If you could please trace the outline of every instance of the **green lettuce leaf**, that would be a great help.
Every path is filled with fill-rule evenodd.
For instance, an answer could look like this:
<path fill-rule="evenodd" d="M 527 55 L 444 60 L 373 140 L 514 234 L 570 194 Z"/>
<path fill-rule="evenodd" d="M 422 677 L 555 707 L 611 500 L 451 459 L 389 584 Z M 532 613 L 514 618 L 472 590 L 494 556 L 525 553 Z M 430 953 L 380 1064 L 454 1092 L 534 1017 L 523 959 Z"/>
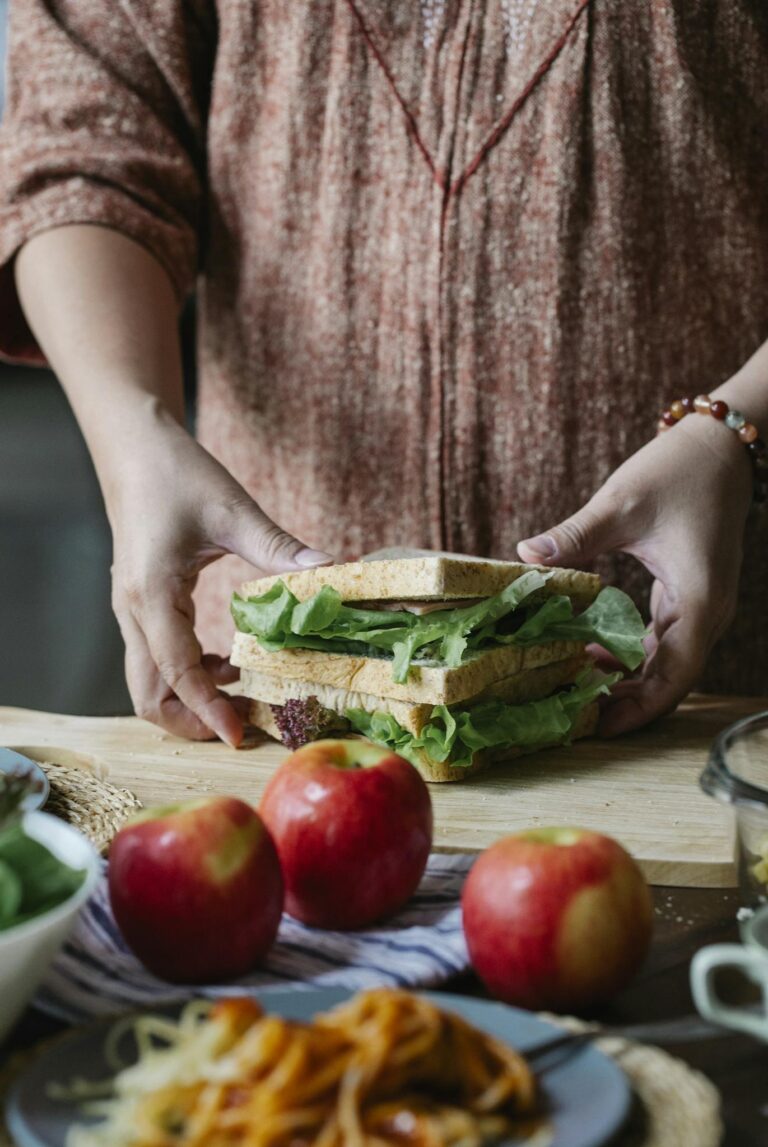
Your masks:
<path fill-rule="evenodd" d="M 638 611 L 631 599 L 619 589 L 609 586 L 603 589 L 589 607 L 582 613 L 574 616 L 571 600 L 563 596 L 552 596 L 514 633 L 514 643 L 522 645 L 535 645 L 560 640 L 598 643 L 608 650 L 627 668 L 634 671 L 644 659 L 643 639 L 646 633 L 646 628 Z"/>
<path fill-rule="evenodd" d="M 298 635 L 313 634 L 331 628 L 338 618 L 342 607 L 342 602 L 340 594 L 330 586 L 323 586 L 318 593 L 306 601 L 295 605 L 286 621 L 293 633 Z"/>
<path fill-rule="evenodd" d="M 355 730 L 377 743 L 392 749 L 413 763 L 417 762 L 419 751 L 424 751 L 433 759 L 441 762 L 449 760 L 452 765 L 467 767 L 478 750 L 517 747 L 529 750 L 566 741 L 580 713 L 600 695 L 606 693 L 622 676 L 618 673 L 609 675 L 593 669 L 586 669 L 578 678 L 573 688 L 536 701 L 513 705 L 497 700 L 490 700 L 468 708 L 437 706 L 432 710 L 431 719 L 418 737 L 403 728 L 390 714 L 351 709 L 345 714 Z"/>
<path fill-rule="evenodd" d="M 22 900 L 22 887 L 21 882 L 12 868 L 5 861 L 0 861 L 0 930 L 10 926 L 18 915 Z"/>
<path fill-rule="evenodd" d="M 347 718 L 357 731 L 375 743 L 383 746 L 392 748 L 402 756 L 416 764 L 416 753 L 413 747 L 414 736 L 401 727 L 392 715 L 381 711 L 371 712 L 360 709 L 354 709 L 344 712 Z"/>
<path fill-rule="evenodd" d="M 264 648 L 270 651 L 276 651 L 283 648 L 284 638 L 290 631 L 292 613 L 298 601 L 280 579 L 264 594 L 256 598 L 243 599 L 237 593 L 233 596 L 231 611 L 236 627 L 241 631 L 258 635 L 260 642 Z"/>
<path fill-rule="evenodd" d="M 246 600 L 234 594 L 231 611 L 238 630 L 255 635 L 267 652 L 296 648 L 392 659 L 394 681 L 405 682 L 414 659 L 455 668 L 477 652 L 495 645 L 514 643 L 525 646 L 560 640 L 599 642 L 631 670 L 643 660 L 644 623 L 631 600 L 617 588 L 605 587 L 586 611 L 574 617 L 572 601 L 563 595 L 537 601 L 550 574 L 531 569 L 496 595 L 467 607 L 441 610 L 421 616 L 404 611 L 366 610 L 343 604 L 340 594 L 329 585 L 301 604 L 281 580 L 277 582 L 264 595 Z"/>
<path fill-rule="evenodd" d="M 393 657 L 393 678 L 399 682 L 406 682 L 411 663 L 417 655 L 453 667 L 460 665 L 473 634 L 490 632 L 490 627 L 515 610 L 527 599 L 543 587 L 549 575 L 533 570 L 523 575 L 498 594 L 472 606 L 436 611 L 422 617 L 405 611 L 366 610 L 344 605 L 337 591 L 327 586 L 301 604 L 282 581 L 278 581 L 263 596 L 245 600 L 235 593 L 232 604 L 232 614 L 238 629 L 256 636 L 264 649 L 271 652 L 287 648 L 323 649 L 329 652 L 346 652 Z"/>
<path fill-rule="evenodd" d="M 43 845 L 25 834 L 22 825 L 18 823 L 0 833 L 0 932 L 41 914 L 56 906 L 74 894 L 85 878 L 85 872 L 73 869 L 59 860 Z"/>

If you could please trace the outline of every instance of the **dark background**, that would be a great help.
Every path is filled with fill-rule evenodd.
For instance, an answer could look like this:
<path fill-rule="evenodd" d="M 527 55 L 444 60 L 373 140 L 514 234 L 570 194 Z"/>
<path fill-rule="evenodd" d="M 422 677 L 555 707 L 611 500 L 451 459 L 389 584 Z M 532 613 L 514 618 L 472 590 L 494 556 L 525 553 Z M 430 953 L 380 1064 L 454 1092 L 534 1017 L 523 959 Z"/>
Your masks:
<path fill-rule="evenodd" d="M 0 364 L 0 703 L 68 713 L 106 714 L 130 712 L 130 702 L 124 681 L 122 641 L 110 609 L 110 536 L 98 486 L 82 437 L 59 384 L 50 372 Z M 7 0 L 0 0 L 0 94 L 3 87 L 4 34 Z"/>

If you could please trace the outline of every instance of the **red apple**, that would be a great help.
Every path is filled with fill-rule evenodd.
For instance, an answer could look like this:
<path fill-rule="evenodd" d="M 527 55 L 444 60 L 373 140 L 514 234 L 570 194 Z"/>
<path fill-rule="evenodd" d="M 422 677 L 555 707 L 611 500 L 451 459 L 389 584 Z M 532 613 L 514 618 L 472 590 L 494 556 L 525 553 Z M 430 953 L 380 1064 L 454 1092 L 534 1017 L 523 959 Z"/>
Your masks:
<path fill-rule="evenodd" d="M 112 909 L 128 945 L 149 970 L 161 978 L 175 983 L 204 983 L 232 978 L 250 971 L 268 951 L 276 937 L 283 907 L 283 882 L 275 845 L 257 813 L 243 801 L 228 797 L 210 797 L 143 811 L 118 833 L 110 849 L 109 886 Z"/>
<path fill-rule="evenodd" d="M 360 739 L 310 741 L 292 754 L 271 778 L 261 801 L 260 812 L 276 843 L 286 885 L 286 910 L 297 919 L 316 927 L 348 930 L 360 928 L 395 912 L 408 900 L 418 886 L 429 855 L 432 838 L 432 807 L 426 784 L 412 765 L 392 752 Z"/>
<path fill-rule="evenodd" d="M 504 1001 L 529 1008 L 580 1009 L 608 999 L 625 986 L 640 967 L 651 941 L 653 912 L 649 888 L 636 862 L 614 839 L 591 831 L 569 828 L 543 828 L 505 837 L 483 853 L 471 870 L 462 897 L 464 929 L 472 965 L 491 993 Z"/>

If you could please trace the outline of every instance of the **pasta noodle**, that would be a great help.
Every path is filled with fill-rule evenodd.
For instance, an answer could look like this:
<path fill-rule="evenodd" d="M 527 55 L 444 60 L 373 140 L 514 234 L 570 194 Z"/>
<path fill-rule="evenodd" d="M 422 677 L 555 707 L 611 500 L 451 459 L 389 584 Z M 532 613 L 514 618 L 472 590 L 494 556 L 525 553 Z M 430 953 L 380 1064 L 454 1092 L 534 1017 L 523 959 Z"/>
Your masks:
<path fill-rule="evenodd" d="M 115 1076 L 114 1097 L 91 1108 L 106 1118 L 99 1126 L 72 1128 L 67 1147 L 484 1147 L 507 1136 L 536 1105 L 535 1077 L 521 1054 L 457 1016 L 410 992 L 383 989 L 364 992 L 306 1024 L 267 1014 L 250 998 L 235 998 L 215 1004 L 202 1017 L 199 1004 L 188 1005 L 177 1024 L 151 1017 L 137 1021 L 138 1062 Z"/>

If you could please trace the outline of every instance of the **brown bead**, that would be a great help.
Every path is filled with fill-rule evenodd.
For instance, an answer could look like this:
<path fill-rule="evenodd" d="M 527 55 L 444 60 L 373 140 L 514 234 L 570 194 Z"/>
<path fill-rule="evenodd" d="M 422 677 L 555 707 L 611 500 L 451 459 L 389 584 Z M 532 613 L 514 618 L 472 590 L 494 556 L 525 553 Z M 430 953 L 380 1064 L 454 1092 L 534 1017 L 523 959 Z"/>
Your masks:
<path fill-rule="evenodd" d="M 758 457 L 766 453 L 766 443 L 760 438 L 758 437 L 748 444 L 749 453 L 754 457 Z"/>
<path fill-rule="evenodd" d="M 686 411 L 681 400 L 675 400 L 670 406 L 669 411 L 677 421 L 685 417 Z"/>
<path fill-rule="evenodd" d="M 755 426 L 747 422 L 738 432 L 738 436 L 742 442 L 748 445 L 757 439 L 758 435 L 758 432 Z"/>
<path fill-rule="evenodd" d="M 768 475 L 768 454 L 758 455 L 754 460 L 755 472 L 759 475 L 763 474 Z"/>
<path fill-rule="evenodd" d="M 670 410 L 666 410 L 661 414 L 661 419 L 667 427 L 674 426 L 678 420 L 674 414 L 672 414 Z"/>
<path fill-rule="evenodd" d="M 686 415 L 695 411 L 695 402 L 693 396 L 685 396 L 679 401 Z"/>
<path fill-rule="evenodd" d="M 699 413 L 708 413 L 710 408 L 710 399 L 708 395 L 700 394 L 694 398 L 694 408 Z"/>
<path fill-rule="evenodd" d="M 710 414 L 718 420 L 724 420 L 729 412 L 729 405 L 725 402 L 721 400 L 716 400 L 710 403 Z"/>

